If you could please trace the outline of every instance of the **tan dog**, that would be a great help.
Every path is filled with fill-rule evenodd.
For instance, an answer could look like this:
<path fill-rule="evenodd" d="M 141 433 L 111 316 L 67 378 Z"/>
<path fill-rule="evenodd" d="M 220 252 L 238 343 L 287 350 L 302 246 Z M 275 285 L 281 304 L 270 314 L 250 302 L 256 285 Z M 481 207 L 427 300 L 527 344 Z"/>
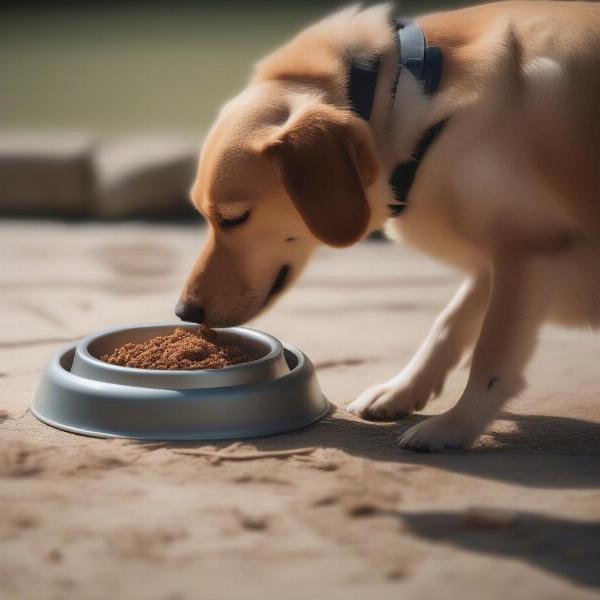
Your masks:
<path fill-rule="evenodd" d="M 447 374 L 469 347 L 475 345 L 467 388 L 453 409 L 410 428 L 400 441 L 402 447 L 425 450 L 466 447 L 486 428 L 504 403 L 523 389 L 523 372 L 535 348 L 537 331 L 545 320 L 582 327 L 600 325 L 600 4 L 571 2 L 505 2 L 417 18 L 426 38 L 443 52 L 443 74 L 439 90 L 429 97 L 409 71 L 401 71 L 392 108 L 388 92 L 397 74 L 397 49 L 386 6 L 345 10 L 310 27 L 258 65 L 246 90 L 225 106 L 204 145 L 192 201 L 211 223 L 208 241 L 185 287 L 177 311 L 182 318 L 225 327 L 252 319 L 294 281 L 318 245 L 349 246 L 386 223 L 388 232 L 469 273 L 468 279 L 438 319 L 419 351 L 399 375 L 364 392 L 348 409 L 366 418 L 394 419 L 423 408 L 431 396 L 440 392 Z M 409 158 L 424 131 L 444 118 L 450 120 L 424 157 L 410 191 L 407 208 L 398 218 L 388 218 L 387 206 L 394 202 L 388 181 L 393 166 Z M 379 55 L 381 67 L 371 118 L 367 123 L 349 110 L 347 86 L 350 60 L 371 60 Z"/>

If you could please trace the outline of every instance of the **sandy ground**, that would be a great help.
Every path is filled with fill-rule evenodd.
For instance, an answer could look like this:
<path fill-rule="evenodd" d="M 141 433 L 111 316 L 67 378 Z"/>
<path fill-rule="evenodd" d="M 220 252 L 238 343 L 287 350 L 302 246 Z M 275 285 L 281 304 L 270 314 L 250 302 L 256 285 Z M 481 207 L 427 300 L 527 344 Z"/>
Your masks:
<path fill-rule="evenodd" d="M 180 600 L 190 598 L 485 598 L 569 599 L 598 597 L 600 584 L 600 378 L 598 373 L 600 338 L 586 333 L 547 328 L 530 371 L 531 387 L 469 452 L 422 456 L 397 449 L 396 438 L 412 420 L 390 424 L 362 422 L 343 409 L 365 387 L 391 375 L 404 364 L 459 281 L 455 274 L 405 249 L 381 243 L 367 243 L 347 251 L 321 251 L 295 289 L 253 325 L 302 348 L 316 363 L 322 387 L 336 408 L 320 423 L 295 433 L 247 442 L 231 452 L 319 446 L 312 456 L 237 462 L 178 454 L 183 447 L 222 447 L 228 444 L 155 445 L 90 439 L 56 431 L 37 422 L 27 409 L 45 362 L 60 345 L 95 330 L 120 323 L 169 319 L 183 279 L 205 234 L 197 227 L 134 225 L 71 225 L 6 220 L 0 224 L 0 598 L 5 599 L 106 599 Z M 441 412 L 455 401 L 467 374 L 463 368 L 450 380 L 442 397 L 427 407 L 426 414 Z"/>

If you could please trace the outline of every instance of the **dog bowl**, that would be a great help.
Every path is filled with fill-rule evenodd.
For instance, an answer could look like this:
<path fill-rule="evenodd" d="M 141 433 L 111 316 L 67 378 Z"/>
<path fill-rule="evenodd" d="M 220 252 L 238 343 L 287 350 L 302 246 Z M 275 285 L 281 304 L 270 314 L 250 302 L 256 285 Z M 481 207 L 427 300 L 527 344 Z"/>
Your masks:
<path fill-rule="evenodd" d="M 312 363 L 300 350 L 280 342 L 268 334 L 242 327 L 215 330 L 220 343 L 240 346 L 245 353 L 257 359 L 221 369 L 189 370 L 152 370 L 124 367 L 101 362 L 100 357 L 127 342 L 139 343 L 160 335 L 167 335 L 179 327 L 194 329 L 195 325 L 178 323 L 126 326 L 94 334 L 56 353 L 45 370 L 31 406 L 32 413 L 44 423 L 70 432 L 99 437 L 119 437 L 149 440 L 173 440 L 247 438 L 281 433 L 305 426 L 318 420 L 328 411 L 328 402 L 321 392 Z"/>

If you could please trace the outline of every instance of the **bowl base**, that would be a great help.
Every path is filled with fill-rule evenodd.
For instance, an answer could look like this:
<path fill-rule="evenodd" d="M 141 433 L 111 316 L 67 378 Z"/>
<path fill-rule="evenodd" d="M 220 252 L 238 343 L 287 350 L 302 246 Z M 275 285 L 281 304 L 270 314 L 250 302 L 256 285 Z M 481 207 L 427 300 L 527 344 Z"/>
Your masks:
<path fill-rule="evenodd" d="M 312 363 L 302 352 L 291 346 L 284 345 L 284 355 L 290 371 L 270 381 L 216 388 L 180 389 L 146 388 L 92 380 L 70 373 L 75 349 L 74 344 L 58 352 L 47 367 L 31 406 L 31 413 L 44 424 L 72 433 L 101 438 L 121 438 L 151 441 L 244 439 L 280 434 L 307 426 L 319 420 L 329 412 L 330 406 L 320 389 Z"/>

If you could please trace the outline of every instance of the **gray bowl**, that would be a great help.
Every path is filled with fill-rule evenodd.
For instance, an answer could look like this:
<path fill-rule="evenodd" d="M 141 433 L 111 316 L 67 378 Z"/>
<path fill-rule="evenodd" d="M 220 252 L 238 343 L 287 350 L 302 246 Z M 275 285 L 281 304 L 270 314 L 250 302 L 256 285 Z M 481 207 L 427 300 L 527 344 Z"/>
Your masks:
<path fill-rule="evenodd" d="M 328 403 L 320 389 L 312 363 L 301 351 L 261 332 L 242 327 L 216 330 L 220 341 L 241 346 L 243 350 L 258 358 L 253 361 L 225 368 L 190 371 L 166 371 L 127 368 L 100 362 L 99 357 L 128 341 L 138 342 L 173 331 L 177 327 L 195 327 L 189 324 L 167 324 L 128 326 L 109 330 L 88 337 L 58 352 L 47 366 L 31 406 L 32 413 L 46 424 L 71 432 L 100 437 L 121 437 L 148 440 L 173 440 L 247 438 L 281 433 L 305 426 L 321 418 L 328 410 Z"/>

